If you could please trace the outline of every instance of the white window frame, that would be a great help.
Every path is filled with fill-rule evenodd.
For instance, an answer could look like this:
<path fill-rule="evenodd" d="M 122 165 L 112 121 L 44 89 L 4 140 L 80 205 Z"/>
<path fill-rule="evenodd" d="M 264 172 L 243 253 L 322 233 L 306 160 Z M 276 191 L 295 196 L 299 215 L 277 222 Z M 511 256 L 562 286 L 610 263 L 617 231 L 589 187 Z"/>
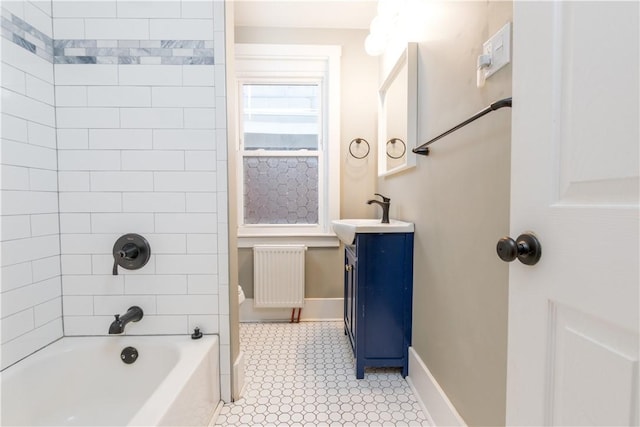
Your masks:
<path fill-rule="evenodd" d="M 235 59 L 238 114 L 242 114 L 241 109 L 242 84 L 280 84 L 295 83 L 319 84 L 322 92 L 321 109 L 321 135 L 318 148 L 318 224 L 244 224 L 244 184 L 243 167 L 244 155 L 257 154 L 254 150 L 244 151 L 241 139 L 243 135 L 241 127 L 242 119 L 237 119 L 236 164 L 238 191 L 238 247 L 251 247 L 256 244 L 301 243 L 311 247 L 337 247 L 340 243 L 331 228 L 331 221 L 339 218 L 340 186 L 340 46 L 311 45 L 235 44 Z M 297 156 L 304 155 L 299 152 L 277 151 L 268 154 Z"/>

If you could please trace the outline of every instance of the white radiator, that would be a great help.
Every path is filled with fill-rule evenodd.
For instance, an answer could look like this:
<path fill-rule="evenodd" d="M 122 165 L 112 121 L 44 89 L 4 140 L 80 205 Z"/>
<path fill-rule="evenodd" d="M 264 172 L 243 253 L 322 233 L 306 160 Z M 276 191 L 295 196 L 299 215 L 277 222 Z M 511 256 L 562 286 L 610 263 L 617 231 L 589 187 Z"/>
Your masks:
<path fill-rule="evenodd" d="M 303 307 L 304 303 L 305 271 L 305 255 L 306 247 L 302 245 L 257 245 L 253 247 L 254 265 L 254 306 L 268 308 L 294 308 Z"/>

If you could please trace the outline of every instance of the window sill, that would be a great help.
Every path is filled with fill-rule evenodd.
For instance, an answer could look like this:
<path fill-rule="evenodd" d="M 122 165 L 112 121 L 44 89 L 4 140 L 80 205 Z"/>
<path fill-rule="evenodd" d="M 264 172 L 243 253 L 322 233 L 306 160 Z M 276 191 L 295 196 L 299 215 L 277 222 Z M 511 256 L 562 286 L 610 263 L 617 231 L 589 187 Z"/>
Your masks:
<path fill-rule="evenodd" d="M 319 247 L 331 248 L 332 247 L 339 247 L 340 243 L 338 237 L 332 233 L 326 233 L 328 234 L 289 235 L 277 234 L 279 235 L 249 234 L 238 235 L 237 240 L 237 244 L 238 248 L 251 248 L 255 245 L 266 244 L 303 244 L 310 248 Z"/>

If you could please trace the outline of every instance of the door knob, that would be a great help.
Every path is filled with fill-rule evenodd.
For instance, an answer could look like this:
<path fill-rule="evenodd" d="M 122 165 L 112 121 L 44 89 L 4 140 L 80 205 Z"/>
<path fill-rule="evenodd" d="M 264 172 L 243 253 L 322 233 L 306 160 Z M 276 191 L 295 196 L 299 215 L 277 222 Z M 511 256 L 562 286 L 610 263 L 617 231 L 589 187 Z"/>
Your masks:
<path fill-rule="evenodd" d="M 515 241 L 511 238 L 507 236 L 500 239 L 497 244 L 496 249 L 498 255 L 504 262 L 510 262 L 517 259 L 524 264 L 529 265 L 534 265 L 541 259 L 541 246 L 539 240 L 531 233 L 523 233 Z"/>

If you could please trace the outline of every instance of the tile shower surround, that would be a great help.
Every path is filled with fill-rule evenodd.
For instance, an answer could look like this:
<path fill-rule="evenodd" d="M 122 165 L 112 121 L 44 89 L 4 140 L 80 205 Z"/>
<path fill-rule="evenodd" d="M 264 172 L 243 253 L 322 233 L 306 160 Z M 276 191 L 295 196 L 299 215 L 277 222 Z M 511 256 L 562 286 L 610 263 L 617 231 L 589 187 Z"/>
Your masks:
<path fill-rule="evenodd" d="M 10 19 L 3 16 L 1 20 L 2 37 L 48 61 L 57 64 L 148 64 L 171 65 L 214 65 L 214 59 L 213 40 L 77 40 L 53 39 L 13 14 L 9 14 Z"/>
<path fill-rule="evenodd" d="M 65 329 L 67 335 L 102 333 L 99 327 L 77 316 L 118 312 L 117 306 L 102 300 L 114 301 L 117 294 L 156 293 L 155 301 L 142 299 L 141 304 L 156 307 L 146 313 L 175 315 L 196 310 L 187 323 L 177 322 L 175 317 L 156 316 L 158 324 L 147 329 L 141 324 L 138 333 L 181 333 L 195 324 L 204 325 L 209 332 L 219 332 L 218 320 L 207 316 L 212 310 L 206 306 L 224 305 L 207 287 L 216 280 L 218 261 L 210 256 L 226 243 L 224 235 L 216 237 L 216 211 L 222 202 L 214 195 L 225 189 L 215 183 L 222 173 L 216 173 L 216 153 L 207 147 L 215 138 L 213 114 L 214 101 L 213 80 L 201 66 L 192 74 L 196 79 L 183 84 L 198 84 L 202 86 L 180 90 L 174 67 L 166 69 L 145 70 L 142 75 L 134 75 L 129 80 L 138 79 L 141 85 L 150 81 L 158 84 L 151 89 L 161 108 L 155 111 L 150 103 L 141 102 L 148 108 L 136 117 L 134 108 L 121 113 L 119 130 L 114 119 L 112 131 L 107 120 L 85 120 L 90 108 L 65 108 L 69 106 L 85 107 L 82 102 L 69 101 L 68 91 L 79 88 L 62 71 L 58 74 L 64 85 L 56 85 L 58 122 L 62 264 L 66 310 Z M 54 40 L 13 14 L 2 18 L 2 36 L 25 50 L 54 63 L 84 66 L 92 64 L 214 65 L 213 40 Z M 95 275 L 108 273 L 102 264 L 111 264 L 111 255 L 95 254 L 111 239 L 103 234 L 129 232 L 131 226 L 119 229 L 115 222 L 129 222 L 139 233 L 207 233 L 182 236 L 163 234 L 149 237 L 172 249 L 152 248 L 152 259 L 149 264 L 157 273 L 170 275 L 151 278 L 147 276 L 116 277 L 113 289 L 107 289 L 109 279 Z M 195 109 L 184 112 L 184 123 L 161 116 L 174 97 L 178 98 L 176 107 L 190 107 L 188 97 L 195 99 Z M 94 86 L 79 86 L 95 94 L 96 104 L 123 85 L 104 87 L 97 77 Z M 88 131 L 89 148 L 78 143 L 77 124 Z M 102 102 L 113 106 L 128 106 L 125 93 L 123 99 Z M 143 225 L 142 212 L 153 212 L 152 224 Z M 182 266 L 152 265 L 159 260 L 174 264 L 179 256 Z M 127 150 L 118 163 L 111 148 Z M 198 296 L 183 301 L 174 294 L 193 294 Z M 190 138 L 186 146 L 178 147 L 177 139 Z M 90 232 L 99 232 L 90 243 L 87 235 L 78 235 Z M 181 128 L 176 130 L 140 129 L 148 127 Z M 127 86 L 125 92 L 136 92 L 139 86 Z M 80 183 L 87 174 L 89 169 L 89 186 Z M 172 78 L 158 77 L 165 70 Z M 194 151 L 169 151 L 176 148 L 186 148 Z M 120 200 L 113 191 L 123 191 Z M 127 170 L 108 172 L 109 168 Z M 76 251 L 65 249 L 76 245 Z M 169 255 L 173 251 L 184 255 Z M 208 67 L 212 76 L 214 67 Z"/>
<path fill-rule="evenodd" d="M 2 3 L 3 63 L 24 63 L 25 72 L 44 80 L 46 64 L 50 64 L 51 110 L 44 119 L 54 135 L 54 177 L 57 169 L 58 185 L 52 192 L 59 200 L 59 245 L 58 281 L 61 273 L 64 335 L 104 335 L 114 314 L 124 312 L 132 303 L 144 307 L 145 316 L 142 322 L 128 325 L 127 334 L 184 334 L 199 325 L 205 333 L 219 333 L 221 346 L 221 381 L 223 399 L 229 400 L 230 381 L 228 295 L 228 268 L 224 38 L 224 2 L 101 2 L 53 2 L 45 20 L 25 12 L 33 6 L 28 2 Z M 152 256 L 148 264 L 140 270 L 111 275 L 112 260 L 111 249 L 117 237 L 130 231 L 144 235 L 151 244 Z M 14 117 L 3 113 L 3 129 L 8 122 Z M 38 348 L 22 348 L 22 357 Z M 42 33 L 53 24 L 53 35 Z M 39 347 L 57 338 L 53 335 Z"/>
<path fill-rule="evenodd" d="M 63 336 L 60 256 L 57 190 L 57 169 L 53 67 L 52 63 L 51 22 L 50 10 L 41 3 L 1 1 L 2 58 L 2 157 L 2 278 L 1 283 L 2 369 L 14 362 Z"/>
<path fill-rule="evenodd" d="M 219 314 L 226 314 L 227 275 L 226 270 L 226 168 L 224 150 L 216 141 L 220 139 L 216 107 L 224 99 L 215 92 L 213 40 L 57 40 L 53 40 L 56 77 L 56 105 L 58 133 L 63 291 L 65 335 L 100 334 L 107 317 L 129 304 L 136 303 L 145 309 L 145 321 L 131 326 L 131 333 L 185 333 L 198 325 L 207 333 L 218 333 L 222 329 Z M 153 249 L 150 263 L 139 271 L 123 271 L 118 278 L 110 275 L 112 240 L 120 234 L 134 231 L 147 237 Z"/>

